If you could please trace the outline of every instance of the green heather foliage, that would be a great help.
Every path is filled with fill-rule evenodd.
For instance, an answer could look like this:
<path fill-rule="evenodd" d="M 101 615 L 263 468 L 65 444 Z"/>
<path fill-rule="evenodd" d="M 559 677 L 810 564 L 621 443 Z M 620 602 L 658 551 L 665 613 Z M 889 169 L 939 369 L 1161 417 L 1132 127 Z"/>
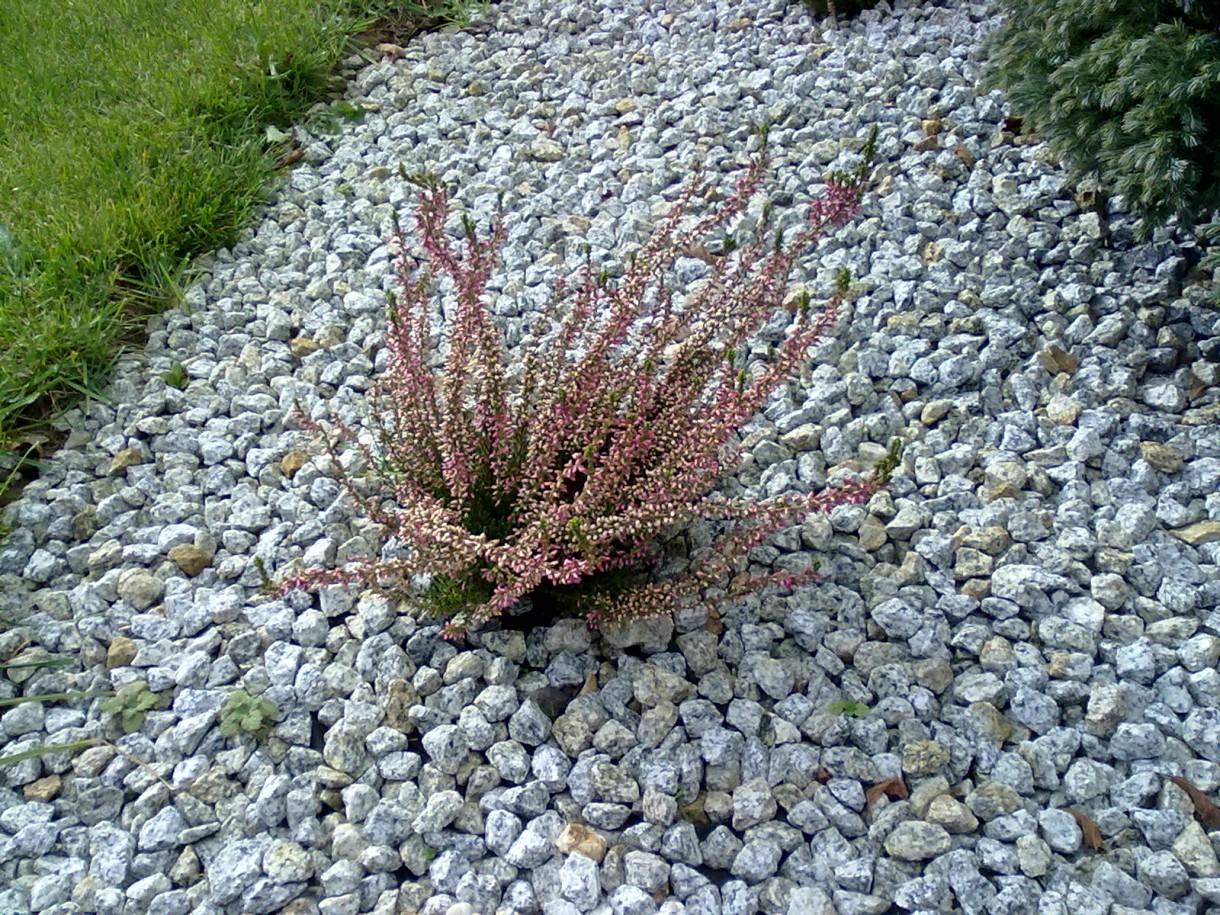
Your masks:
<path fill-rule="evenodd" d="M 1094 174 L 1111 190 L 1123 195 L 1145 234 L 1175 215 L 1189 226 L 1207 220 L 1220 203 L 1220 6 L 1217 0 L 1000 0 L 1006 19 L 991 39 L 983 84 L 1003 89 L 1017 114 L 1022 116 L 1077 175 Z"/>
<path fill-rule="evenodd" d="M 775 225 L 769 206 L 747 220 L 741 241 L 724 232 L 761 188 L 765 157 L 757 156 L 722 204 L 700 219 L 687 212 L 708 188 L 697 178 L 686 186 L 669 214 L 612 280 L 611 271 L 590 263 L 571 280 L 560 279 L 532 330 L 538 341 L 511 358 L 488 306 L 487 287 L 506 229 L 500 220 L 481 238 L 468 216 L 461 219 L 466 244 L 454 245 L 449 191 L 424 176 L 414 235 L 399 262 L 399 294 L 390 302 L 386 370 L 376 388 L 367 435 L 337 420 L 322 426 L 327 409 L 299 417 L 304 428 L 324 438 L 332 467 L 366 515 L 383 529 L 387 551 L 336 569 L 311 569 L 281 581 L 281 591 L 337 584 L 376 586 L 446 621 L 442 634 L 450 638 L 526 603 L 546 616 L 546 604 L 584 614 L 592 627 L 661 615 L 710 593 L 730 598 L 761 586 L 815 580 L 816 570 L 790 576 L 745 574 L 747 552 L 777 530 L 843 503 L 866 501 L 884 482 L 897 459 L 896 448 L 871 479 L 839 481 L 818 492 L 754 500 L 722 498 L 715 490 L 722 475 L 736 469 L 740 454 L 734 435 L 807 360 L 810 349 L 832 328 L 848 279 L 822 308 L 811 308 L 807 292 L 782 309 L 790 270 L 823 234 L 855 213 L 870 170 L 871 139 L 855 172 L 831 176 L 800 222 L 785 233 Z M 658 559 L 658 542 L 692 522 L 722 522 L 729 528 L 693 559 L 687 576 L 655 582 L 644 574 Z M 670 269 L 683 251 L 723 244 L 702 285 L 676 282 Z M 787 333 L 765 358 L 751 364 L 746 357 L 761 328 L 782 319 Z M 456 304 L 444 314 L 445 334 L 434 333 L 440 276 L 448 276 Z M 565 608 L 574 587 L 595 589 Z"/>

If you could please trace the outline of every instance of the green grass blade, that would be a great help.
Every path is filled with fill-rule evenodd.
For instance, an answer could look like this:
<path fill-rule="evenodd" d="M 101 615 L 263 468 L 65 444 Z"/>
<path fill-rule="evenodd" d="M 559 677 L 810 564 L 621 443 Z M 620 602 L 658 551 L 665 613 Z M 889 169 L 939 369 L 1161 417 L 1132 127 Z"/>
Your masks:
<path fill-rule="evenodd" d="M 53 668 L 73 665 L 78 663 L 75 659 L 69 658 L 49 658 L 45 659 L 17 662 L 6 662 L 0 663 L 0 671 L 7 670 L 33 668 Z"/>
<path fill-rule="evenodd" d="M 0 766 L 21 762 L 25 760 L 58 752 L 72 752 L 94 746 L 102 742 L 101 738 L 90 738 L 72 742 L 39 747 L 0 758 Z"/>
<path fill-rule="evenodd" d="M 0 707 L 10 707 L 32 702 L 47 702 L 72 701 L 114 695 L 112 690 L 97 690 L 95 691 L 74 691 L 34 695 L 0 699 Z"/>

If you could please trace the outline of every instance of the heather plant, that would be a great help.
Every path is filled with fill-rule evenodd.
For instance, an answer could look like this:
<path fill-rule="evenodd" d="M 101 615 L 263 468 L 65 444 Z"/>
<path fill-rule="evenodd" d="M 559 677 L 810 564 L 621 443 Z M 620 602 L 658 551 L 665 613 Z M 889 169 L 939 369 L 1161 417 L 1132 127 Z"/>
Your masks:
<path fill-rule="evenodd" d="M 329 569 L 307 569 L 280 582 L 280 592 L 334 584 L 374 585 L 443 620 L 442 634 L 451 638 L 541 596 L 586 616 L 591 628 L 663 614 L 697 599 L 723 601 L 771 583 L 790 587 L 817 574 L 746 574 L 745 555 L 773 532 L 841 504 L 863 502 L 884 484 L 897 459 L 893 452 L 870 478 L 843 479 L 817 493 L 793 493 L 761 500 L 725 497 L 715 487 L 740 462 L 738 431 L 807 359 L 810 350 L 833 326 L 848 286 L 845 274 L 825 305 L 812 308 L 808 292 L 785 299 L 793 263 L 829 230 L 855 214 L 871 170 L 872 137 L 857 169 L 832 175 L 797 225 L 784 231 L 766 204 L 742 242 L 727 231 L 761 189 L 766 166 L 764 130 L 760 149 L 721 204 L 702 217 L 687 214 L 708 188 L 699 174 L 682 190 L 669 214 L 623 266 L 617 280 L 590 262 L 568 279 L 555 280 L 551 299 L 530 330 L 536 342 L 511 359 L 487 303 L 487 287 L 505 231 L 503 212 L 482 237 L 467 216 L 457 242 L 446 232 L 452 209 L 449 191 L 429 176 L 415 177 L 421 193 L 414 222 L 419 255 L 413 255 L 404 231 L 398 233 L 397 285 L 388 309 L 387 366 L 374 390 L 369 435 L 333 418 L 323 424 L 300 413 L 302 426 L 322 437 L 336 475 L 386 538 L 380 557 Z M 700 521 L 713 522 L 720 533 L 691 559 L 684 574 L 663 578 L 653 574 L 664 537 Z M 710 276 L 697 287 L 676 288 L 671 268 L 682 252 L 707 252 L 709 243 L 723 247 L 723 256 L 707 256 Z M 785 324 L 781 340 L 760 356 L 755 344 L 761 328 Z M 439 276 L 447 279 L 455 307 L 440 311 L 435 287 Z"/>

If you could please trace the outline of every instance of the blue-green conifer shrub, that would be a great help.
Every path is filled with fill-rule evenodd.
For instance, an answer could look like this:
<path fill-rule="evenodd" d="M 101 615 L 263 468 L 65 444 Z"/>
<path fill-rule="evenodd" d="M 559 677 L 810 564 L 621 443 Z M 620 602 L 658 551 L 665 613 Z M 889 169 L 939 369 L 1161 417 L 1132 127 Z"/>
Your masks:
<path fill-rule="evenodd" d="M 1106 190 L 1124 195 L 1129 210 L 1140 218 L 1139 231 L 1143 236 L 1175 215 L 1189 228 L 1208 221 L 1220 204 L 1220 0 L 998 0 L 1005 18 L 985 49 L 984 85 L 1005 92 L 1015 113 L 1047 140 L 1053 151 L 1076 175 L 1095 174 Z"/>

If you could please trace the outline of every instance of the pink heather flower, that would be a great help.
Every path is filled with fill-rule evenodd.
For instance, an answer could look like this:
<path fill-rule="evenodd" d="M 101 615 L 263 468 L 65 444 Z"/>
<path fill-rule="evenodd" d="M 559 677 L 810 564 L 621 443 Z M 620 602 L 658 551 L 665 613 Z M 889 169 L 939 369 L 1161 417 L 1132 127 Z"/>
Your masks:
<path fill-rule="evenodd" d="M 464 241 L 455 245 L 447 231 L 451 210 L 448 191 L 432 181 L 421 190 L 412 239 L 396 233 L 397 292 L 388 314 L 386 373 L 376 384 L 371 418 L 377 444 L 368 448 L 339 420 L 326 425 L 299 416 L 303 428 L 321 437 L 336 474 L 359 506 L 396 546 L 393 559 L 353 561 L 340 569 L 309 569 L 282 580 L 279 591 L 338 585 L 376 586 L 407 600 L 426 598 L 409 585 L 422 572 L 437 586 L 451 585 L 460 608 L 446 610 L 441 635 L 453 640 L 543 587 L 560 588 L 596 582 L 604 572 L 646 570 L 661 539 L 695 520 L 720 521 L 726 529 L 677 581 L 641 581 L 615 591 L 596 591 L 582 603 L 590 629 L 671 611 L 682 603 L 769 585 L 791 588 L 819 578 L 815 572 L 741 576 L 741 557 L 772 534 L 814 513 L 866 500 L 883 485 L 891 465 L 867 480 L 852 480 L 809 495 L 794 494 L 758 501 L 725 499 L 714 490 L 739 457 L 733 436 L 804 363 L 809 351 L 835 325 L 839 294 L 819 308 L 798 308 L 780 345 L 746 375 L 736 354 L 747 352 L 757 332 L 777 316 L 794 262 L 831 228 L 857 213 L 868 166 L 827 181 L 823 195 L 811 203 L 803 226 L 779 236 L 765 218 L 750 240 L 729 256 L 709 258 L 710 276 L 684 303 L 666 278 L 675 259 L 724 233 L 762 185 L 766 162 L 761 154 L 742 172 L 724 203 L 690 223 L 686 213 L 706 188 L 697 176 L 614 281 L 591 265 L 552 284 L 552 301 L 531 328 L 540 341 L 511 362 L 485 292 L 506 230 L 499 219 L 482 238 L 468 222 Z M 450 282 L 455 308 L 439 340 L 432 332 L 438 277 Z M 375 481 L 350 475 L 338 458 L 344 445 L 357 447 L 365 468 L 381 469 Z"/>

